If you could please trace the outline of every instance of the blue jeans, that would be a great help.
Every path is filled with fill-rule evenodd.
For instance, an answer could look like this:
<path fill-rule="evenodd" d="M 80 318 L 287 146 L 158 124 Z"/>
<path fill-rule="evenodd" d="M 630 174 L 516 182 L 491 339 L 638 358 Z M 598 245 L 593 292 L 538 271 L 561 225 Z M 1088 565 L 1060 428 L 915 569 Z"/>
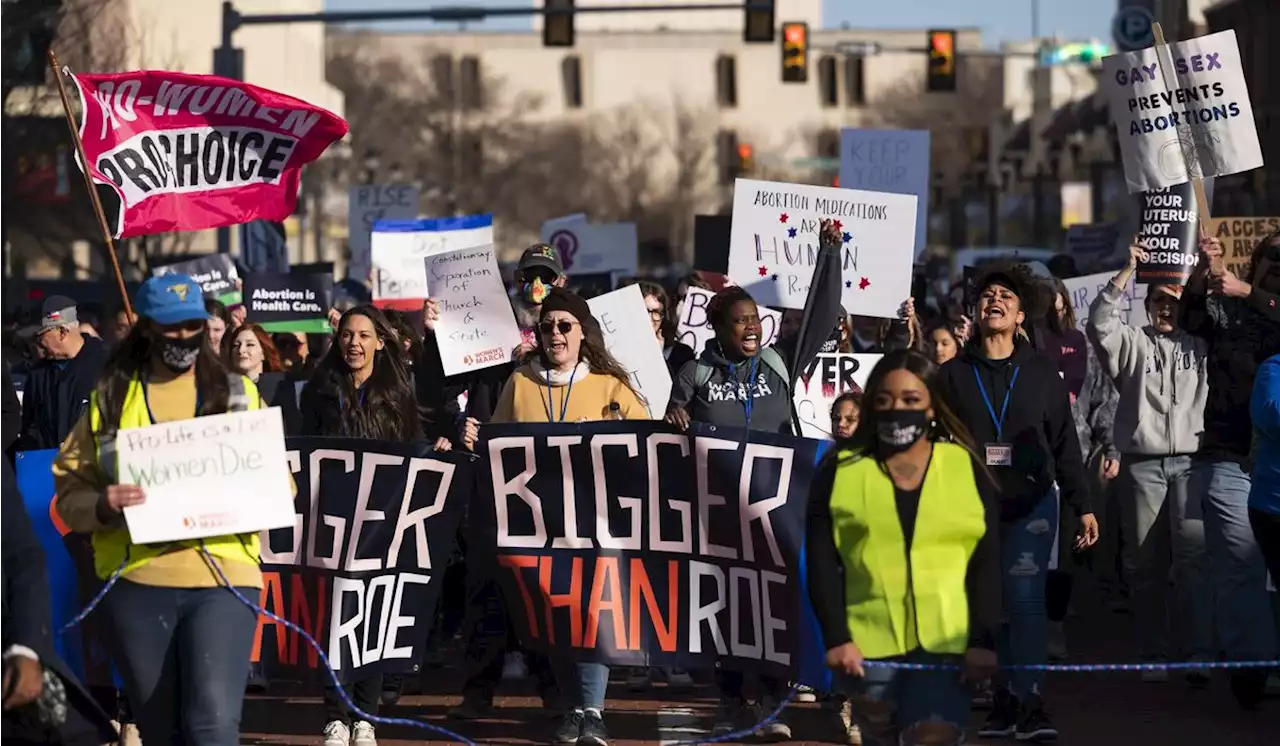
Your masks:
<path fill-rule="evenodd" d="M 609 676 L 609 668 L 606 664 L 596 663 L 575 663 L 566 656 L 557 656 L 553 654 L 551 658 L 551 665 L 563 704 L 567 710 L 576 710 L 590 708 L 603 711 Z"/>
<path fill-rule="evenodd" d="M 963 733 L 967 723 L 972 697 L 961 680 L 959 672 L 952 670 L 932 670 L 916 671 L 867 666 L 864 679 L 836 673 L 833 682 L 834 691 L 850 697 L 854 716 L 858 718 L 866 736 L 876 729 L 878 718 L 869 717 L 868 709 L 882 705 L 895 709 L 893 721 L 896 728 L 903 732 L 920 723 L 942 721 L 953 725 Z M 952 665 L 960 663 L 960 657 L 935 654 L 916 649 L 906 655 L 885 660 L 889 662 Z"/>
<path fill-rule="evenodd" d="M 142 585 L 121 578 L 101 602 L 116 643 L 117 663 L 140 735 L 145 743 L 209 746 L 237 746 L 244 692 L 257 620 L 256 614 L 225 588 L 174 588 Z M 257 599 L 258 589 L 237 588 L 246 598 Z"/>
<path fill-rule="evenodd" d="M 1121 494 L 1125 551 L 1122 557 L 1131 583 L 1136 628 L 1140 652 L 1145 659 L 1168 658 L 1178 648 L 1189 657 L 1213 658 L 1213 611 L 1208 580 L 1208 568 L 1202 500 L 1198 494 L 1192 499 L 1190 490 L 1191 456 L 1150 457 L 1126 453 L 1121 460 Z M 1177 620 L 1179 646 L 1169 645 L 1169 619 Z M 1168 583 L 1171 569 L 1175 580 L 1172 592 Z"/>
<path fill-rule="evenodd" d="M 1197 458 L 1192 465 L 1191 493 L 1202 498 L 1211 583 L 1213 589 L 1219 641 L 1222 651 L 1229 660 L 1263 660 L 1276 658 L 1275 629 L 1266 588 L 1266 569 L 1264 559 L 1250 524 L 1247 504 L 1251 484 L 1249 477 L 1237 462 L 1213 461 Z"/>
<path fill-rule="evenodd" d="M 1000 663 L 1008 665 L 1042 665 L 1047 663 L 1048 623 L 1046 604 L 1046 582 L 1049 560 L 1057 532 L 1059 511 L 1055 494 L 1052 490 L 1045 495 L 1028 515 L 1001 524 L 1001 557 L 1003 604 L 1006 620 L 1001 629 L 998 642 Z M 1014 670 L 1005 674 L 1005 682 L 1013 694 L 1020 698 L 1039 693 L 1044 677 L 1043 671 Z"/>

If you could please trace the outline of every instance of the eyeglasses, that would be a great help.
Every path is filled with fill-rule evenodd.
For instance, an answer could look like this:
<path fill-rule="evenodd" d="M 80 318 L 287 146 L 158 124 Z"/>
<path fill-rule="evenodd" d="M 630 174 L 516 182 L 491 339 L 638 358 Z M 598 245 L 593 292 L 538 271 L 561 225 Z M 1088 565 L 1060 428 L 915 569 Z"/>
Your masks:
<path fill-rule="evenodd" d="M 557 331 L 562 335 L 566 335 L 577 325 L 576 322 L 563 321 L 555 322 L 546 321 L 539 324 L 538 328 L 543 335 L 550 335 L 553 331 Z"/>
<path fill-rule="evenodd" d="M 650 316 L 656 318 L 661 318 L 663 315 L 663 309 L 659 308 L 650 308 L 652 309 L 647 309 Z"/>

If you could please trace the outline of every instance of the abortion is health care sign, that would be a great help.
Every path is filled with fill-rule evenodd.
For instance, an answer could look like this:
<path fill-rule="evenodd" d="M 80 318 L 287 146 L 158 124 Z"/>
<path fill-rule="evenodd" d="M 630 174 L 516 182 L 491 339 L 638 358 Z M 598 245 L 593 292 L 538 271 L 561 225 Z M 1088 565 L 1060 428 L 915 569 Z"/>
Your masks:
<path fill-rule="evenodd" d="M 1175 185 L 1197 177 L 1223 176 L 1262 167 L 1263 159 L 1234 31 L 1229 30 L 1184 41 L 1103 58 L 1103 81 L 1118 136 L 1129 192 L 1141 192 Z"/>
<path fill-rule="evenodd" d="M 178 541 L 287 527 L 294 525 L 294 489 L 286 454 L 281 409 L 272 407 L 119 430 L 117 438 L 119 483 L 143 486 L 147 502 L 124 509 L 131 540 L 136 544 Z"/>
<path fill-rule="evenodd" d="M 728 275 L 762 304 L 778 308 L 803 309 L 819 252 L 819 226 L 822 219 L 834 220 L 843 240 L 841 251 L 842 304 L 849 314 L 893 318 L 904 300 L 910 296 L 914 256 L 917 200 L 915 196 L 786 183 L 739 179 L 735 182 Z"/>

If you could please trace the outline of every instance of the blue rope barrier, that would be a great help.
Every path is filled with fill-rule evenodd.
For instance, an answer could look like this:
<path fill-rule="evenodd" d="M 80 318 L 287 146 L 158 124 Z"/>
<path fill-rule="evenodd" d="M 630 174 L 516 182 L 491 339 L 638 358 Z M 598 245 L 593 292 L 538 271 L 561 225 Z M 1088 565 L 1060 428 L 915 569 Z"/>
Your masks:
<path fill-rule="evenodd" d="M 215 571 L 223 586 L 248 608 L 298 634 L 318 653 L 333 685 L 349 710 L 361 719 L 379 725 L 394 725 L 425 729 L 467 746 L 477 746 L 476 742 L 446 728 L 418 719 L 375 716 L 358 708 L 339 681 L 322 646 L 303 628 L 262 608 L 239 592 L 229 581 L 221 567 L 202 545 L 200 550 L 207 562 Z M 1233 670 L 1280 667 L 1280 659 L 1273 660 L 1074 664 L 1024 664 L 1000 666 L 1000 670 L 1017 670 L 1068 673 L 1093 673 L 1206 670 Z M 676 742 L 671 746 L 698 746 L 702 744 L 714 744 L 754 737 L 763 728 L 778 719 L 785 708 L 793 702 L 798 690 L 794 685 L 785 697 L 769 715 L 749 728 L 713 737 Z M 87 618 L 96 608 L 121 576 L 127 563 L 126 558 L 81 612 L 59 630 L 59 635 L 64 634 Z M 912 671 L 946 670 L 960 672 L 964 667 L 954 664 L 928 664 L 867 660 L 862 663 L 865 668 L 881 668 Z"/>

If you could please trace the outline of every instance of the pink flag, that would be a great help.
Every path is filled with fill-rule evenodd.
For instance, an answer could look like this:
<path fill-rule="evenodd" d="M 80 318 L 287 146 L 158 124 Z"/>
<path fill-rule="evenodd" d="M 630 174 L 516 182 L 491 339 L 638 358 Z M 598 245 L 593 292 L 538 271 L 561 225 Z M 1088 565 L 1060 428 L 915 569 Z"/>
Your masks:
<path fill-rule="evenodd" d="M 347 134 L 348 124 L 331 112 L 286 95 L 238 81 L 214 76 L 158 71 L 141 71 L 115 74 L 73 74 L 83 102 L 80 132 L 93 181 L 112 187 L 122 201 L 113 235 L 121 238 L 165 232 L 209 229 L 257 220 L 282 221 L 295 211 L 301 167 L 317 158 L 330 144 Z"/>

